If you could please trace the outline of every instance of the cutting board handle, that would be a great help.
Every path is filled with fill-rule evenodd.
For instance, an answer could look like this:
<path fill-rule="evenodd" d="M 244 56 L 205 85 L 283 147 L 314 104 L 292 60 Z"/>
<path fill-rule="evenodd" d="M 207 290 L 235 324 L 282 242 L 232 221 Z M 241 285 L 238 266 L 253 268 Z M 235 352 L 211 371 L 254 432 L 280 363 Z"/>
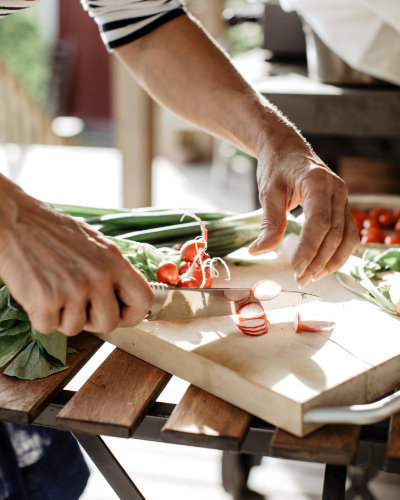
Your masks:
<path fill-rule="evenodd" d="M 333 424 L 349 424 L 366 425 L 376 423 L 383 420 L 400 411 L 400 390 L 390 395 L 372 403 L 360 405 L 341 406 L 333 407 L 317 407 L 309 409 L 303 416 L 303 422 L 308 423 Z"/>

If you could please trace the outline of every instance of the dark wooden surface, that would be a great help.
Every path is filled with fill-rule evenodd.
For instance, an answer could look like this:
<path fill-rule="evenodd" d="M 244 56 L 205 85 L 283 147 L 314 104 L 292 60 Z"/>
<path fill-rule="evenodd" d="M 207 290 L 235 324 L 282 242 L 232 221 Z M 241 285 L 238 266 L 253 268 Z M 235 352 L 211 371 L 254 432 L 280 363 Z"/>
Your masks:
<path fill-rule="evenodd" d="M 164 441 L 183 442 L 187 443 L 189 439 L 193 445 L 213 448 L 238 450 L 246 434 L 251 422 L 251 415 L 244 411 L 192 385 L 187 390 L 179 403 L 162 429 L 162 437 Z"/>
<path fill-rule="evenodd" d="M 306 66 L 297 64 L 272 63 L 265 60 L 265 51 L 257 49 L 244 53 L 234 59 L 239 70 L 253 86 L 273 103 L 305 134 L 336 135 L 351 137 L 390 138 L 400 138 L 400 87 L 392 85 L 371 86 L 363 85 L 356 86 L 332 85 L 319 82 L 308 77 Z"/>
<path fill-rule="evenodd" d="M 353 425 L 328 425 L 303 438 L 299 438 L 280 429 L 276 429 L 271 441 L 271 454 L 276 457 L 340 465 L 346 465 L 351 464 L 354 460 L 357 450 L 360 433 L 360 427 Z"/>
<path fill-rule="evenodd" d="M 60 372 L 43 379 L 38 379 L 30 381 L 26 380 L 20 380 L 13 377 L 4 376 L 0 376 L 0 420 L 26 425 L 31 423 L 72 378 L 97 350 L 104 342 L 88 333 L 84 333 L 69 340 L 69 345 L 78 351 L 68 355 L 67 362 L 69 366 L 67 370 Z"/>
<path fill-rule="evenodd" d="M 171 377 L 168 373 L 119 349 L 115 349 L 60 412 L 57 417 L 57 428 L 82 433 L 123 437 L 130 437 L 143 418 L 150 406 L 156 399 Z"/>

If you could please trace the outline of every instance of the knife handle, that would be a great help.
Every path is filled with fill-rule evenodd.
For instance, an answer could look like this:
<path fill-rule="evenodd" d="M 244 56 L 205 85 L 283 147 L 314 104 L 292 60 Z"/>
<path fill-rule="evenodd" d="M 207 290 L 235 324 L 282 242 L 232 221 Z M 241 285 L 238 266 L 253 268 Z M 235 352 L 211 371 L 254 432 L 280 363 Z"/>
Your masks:
<path fill-rule="evenodd" d="M 146 316 L 146 319 L 151 319 L 157 315 L 163 306 L 168 296 L 169 288 L 167 284 L 156 282 L 149 282 L 149 285 L 154 295 L 154 301 L 152 306 L 150 310 Z"/>

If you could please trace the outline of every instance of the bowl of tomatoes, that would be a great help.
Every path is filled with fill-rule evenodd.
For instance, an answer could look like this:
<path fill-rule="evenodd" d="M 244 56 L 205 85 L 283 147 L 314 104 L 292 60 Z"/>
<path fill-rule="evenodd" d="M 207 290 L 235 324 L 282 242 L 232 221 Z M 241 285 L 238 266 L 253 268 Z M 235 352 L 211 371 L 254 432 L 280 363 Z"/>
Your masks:
<path fill-rule="evenodd" d="M 352 215 L 358 229 L 360 237 L 360 243 L 355 253 L 360 256 L 366 248 L 374 248 L 383 249 L 391 247 L 400 247 L 400 196 L 394 195 L 371 195 L 349 195 L 349 201 Z"/>

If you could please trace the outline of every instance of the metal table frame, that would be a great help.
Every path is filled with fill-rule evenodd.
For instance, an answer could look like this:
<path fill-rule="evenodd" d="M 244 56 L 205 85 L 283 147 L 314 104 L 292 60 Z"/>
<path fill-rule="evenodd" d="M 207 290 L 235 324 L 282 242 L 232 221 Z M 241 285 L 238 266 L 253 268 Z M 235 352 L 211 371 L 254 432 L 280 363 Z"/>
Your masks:
<path fill-rule="evenodd" d="M 258 495 L 248 489 L 246 484 L 251 467 L 260 463 L 262 456 L 273 456 L 270 452 L 270 443 L 276 427 L 255 418 L 238 452 L 231 449 L 222 438 L 213 448 L 223 450 L 222 469 L 223 488 L 236 500 L 255 499 Z M 367 483 L 373 474 L 368 471 L 386 470 L 385 455 L 388 432 L 388 420 L 377 424 L 362 427 L 357 453 L 353 466 L 365 468 L 358 474 L 353 474 L 353 484 L 346 496 L 347 500 L 362 492 L 364 498 L 373 498 L 368 490 Z M 144 500 L 144 497 L 103 440 L 101 436 L 77 433 L 75 437 L 115 492 L 123 500 Z M 155 402 L 131 438 L 163 442 L 161 430 L 175 407 L 175 404 Z M 343 500 L 345 496 L 345 485 L 348 471 L 346 465 L 326 464 L 322 500 Z M 56 416 L 76 392 L 63 390 L 53 402 L 34 420 L 33 425 L 56 428 Z M 210 447 L 207 441 L 188 435 L 187 439 L 180 437 L 178 444 L 201 447 Z M 390 472 L 400 473 L 400 463 L 398 467 L 391 467 Z"/>

